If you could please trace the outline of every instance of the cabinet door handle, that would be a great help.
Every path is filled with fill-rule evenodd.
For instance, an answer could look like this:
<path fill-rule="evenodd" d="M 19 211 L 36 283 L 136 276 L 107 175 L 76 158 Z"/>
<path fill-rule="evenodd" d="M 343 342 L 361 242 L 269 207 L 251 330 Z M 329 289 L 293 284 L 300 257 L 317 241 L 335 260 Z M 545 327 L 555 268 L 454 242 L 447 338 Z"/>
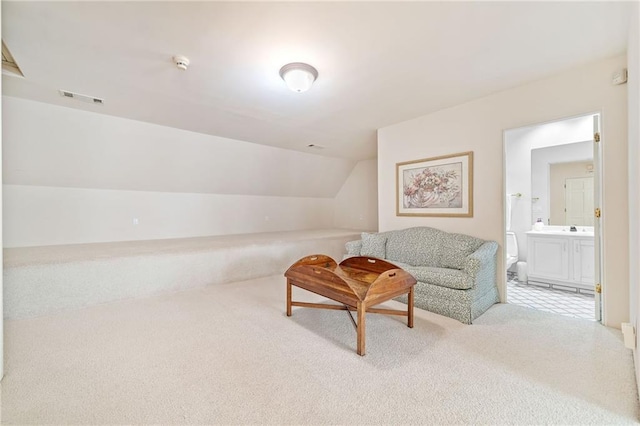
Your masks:
<path fill-rule="evenodd" d="M 578 253 L 580 252 L 580 246 L 577 244 L 575 244 L 575 252 Z"/>
<path fill-rule="evenodd" d="M 567 242 L 563 243 L 563 251 L 567 252 L 566 251 L 566 243 Z"/>

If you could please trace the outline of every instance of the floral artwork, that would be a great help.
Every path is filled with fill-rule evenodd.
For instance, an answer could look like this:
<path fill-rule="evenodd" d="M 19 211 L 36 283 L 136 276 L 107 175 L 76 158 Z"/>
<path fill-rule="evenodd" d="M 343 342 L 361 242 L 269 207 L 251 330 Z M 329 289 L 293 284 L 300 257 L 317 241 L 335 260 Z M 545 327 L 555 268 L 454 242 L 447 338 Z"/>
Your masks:
<path fill-rule="evenodd" d="M 433 208 L 462 207 L 461 186 L 462 163 L 453 163 L 440 166 L 428 167 L 403 170 L 404 193 L 403 202 L 405 208 Z"/>
<path fill-rule="evenodd" d="M 472 152 L 407 162 L 397 164 L 397 216 L 457 216 L 472 217 Z"/>

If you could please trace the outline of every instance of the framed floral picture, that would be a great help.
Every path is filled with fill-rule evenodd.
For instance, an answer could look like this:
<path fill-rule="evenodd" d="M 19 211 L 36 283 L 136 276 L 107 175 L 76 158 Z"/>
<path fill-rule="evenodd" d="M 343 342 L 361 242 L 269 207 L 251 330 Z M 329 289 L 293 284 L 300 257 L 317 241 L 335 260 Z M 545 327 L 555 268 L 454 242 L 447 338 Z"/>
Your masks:
<path fill-rule="evenodd" d="M 396 216 L 467 217 L 473 217 L 473 151 L 400 163 L 396 163 L 396 187 L 397 197 Z"/>

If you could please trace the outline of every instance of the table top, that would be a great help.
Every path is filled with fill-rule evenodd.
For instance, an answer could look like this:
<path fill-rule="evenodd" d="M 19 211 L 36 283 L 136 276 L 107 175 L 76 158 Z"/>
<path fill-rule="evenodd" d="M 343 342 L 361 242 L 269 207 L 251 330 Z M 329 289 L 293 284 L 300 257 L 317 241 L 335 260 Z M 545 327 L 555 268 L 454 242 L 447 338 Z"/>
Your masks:
<path fill-rule="evenodd" d="M 295 263 L 285 272 L 285 276 L 291 280 L 295 285 L 324 296 L 352 305 L 356 302 L 377 299 L 403 293 L 416 283 L 415 278 L 405 271 L 395 265 L 381 259 L 360 256 L 345 259 L 339 265 L 327 255 L 312 255 L 301 259 Z"/>

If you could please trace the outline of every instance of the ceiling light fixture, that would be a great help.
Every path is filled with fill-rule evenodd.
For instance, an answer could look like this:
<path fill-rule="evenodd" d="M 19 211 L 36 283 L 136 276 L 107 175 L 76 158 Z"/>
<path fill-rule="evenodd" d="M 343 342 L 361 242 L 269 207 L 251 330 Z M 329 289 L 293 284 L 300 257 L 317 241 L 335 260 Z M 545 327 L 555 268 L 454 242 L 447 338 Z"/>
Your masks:
<path fill-rule="evenodd" d="M 318 71 L 313 67 L 305 63 L 301 63 L 290 63 L 285 65 L 280 69 L 279 73 L 281 77 L 292 91 L 300 93 L 304 92 L 310 89 L 313 83 L 318 78 Z"/>

